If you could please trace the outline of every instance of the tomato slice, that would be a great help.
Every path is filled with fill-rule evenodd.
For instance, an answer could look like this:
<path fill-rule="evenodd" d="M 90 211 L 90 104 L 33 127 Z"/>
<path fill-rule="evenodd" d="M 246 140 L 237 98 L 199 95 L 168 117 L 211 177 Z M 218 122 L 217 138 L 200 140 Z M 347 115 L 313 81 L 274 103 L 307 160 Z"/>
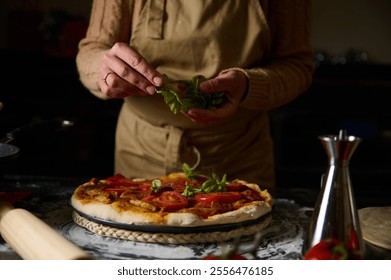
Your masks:
<path fill-rule="evenodd" d="M 151 183 L 149 182 L 143 182 L 139 183 L 138 187 L 137 185 L 138 189 L 139 189 L 143 191 L 151 191 Z"/>
<path fill-rule="evenodd" d="M 188 183 L 196 187 L 200 185 L 200 183 L 191 181 L 192 180 L 186 179 L 182 179 L 184 180 L 178 180 L 171 183 L 172 188 L 179 193 L 183 193 L 186 187 L 186 183 Z"/>
<path fill-rule="evenodd" d="M 109 177 L 104 180 L 108 181 L 116 181 L 120 180 L 127 179 L 125 176 L 119 173 L 118 173 L 113 176 Z"/>
<path fill-rule="evenodd" d="M 246 189 L 246 186 L 243 184 L 239 182 L 229 182 L 227 185 L 227 190 L 230 191 L 240 191 Z"/>
<path fill-rule="evenodd" d="M 166 192 L 162 192 L 159 196 L 155 196 L 151 195 L 146 197 L 142 200 L 150 202 L 155 205 L 161 208 L 165 211 L 175 211 L 183 208 L 187 206 L 188 204 L 186 197 L 175 191 L 164 191 Z"/>
<path fill-rule="evenodd" d="M 231 203 L 236 201 L 242 198 L 242 196 L 240 192 L 212 192 L 210 193 L 198 194 L 195 196 L 195 200 L 199 203 L 209 205 L 213 202 L 218 201 L 216 202 L 227 203 Z"/>
<path fill-rule="evenodd" d="M 110 185 L 113 186 L 136 186 L 140 185 L 140 182 L 135 181 L 131 179 L 127 178 L 121 174 L 117 174 L 113 176 L 106 179 L 105 182 Z"/>
<path fill-rule="evenodd" d="M 118 195 L 120 195 L 126 191 L 129 191 L 133 193 L 139 197 L 143 197 L 147 195 L 150 191 L 150 187 L 151 183 L 147 181 L 135 181 L 126 177 L 123 175 L 119 173 L 115 175 L 104 180 L 102 180 L 105 185 L 104 190 L 108 192 L 114 192 Z"/>

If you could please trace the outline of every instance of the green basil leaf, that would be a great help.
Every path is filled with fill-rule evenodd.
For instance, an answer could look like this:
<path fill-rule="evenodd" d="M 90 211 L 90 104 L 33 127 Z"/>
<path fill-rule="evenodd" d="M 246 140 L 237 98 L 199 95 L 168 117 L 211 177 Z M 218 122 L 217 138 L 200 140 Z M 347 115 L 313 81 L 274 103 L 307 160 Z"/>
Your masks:
<path fill-rule="evenodd" d="M 151 190 L 155 191 L 161 188 L 162 184 L 162 182 L 160 180 L 156 179 L 154 181 L 153 179 L 151 186 Z"/>
<path fill-rule="evenodd" d="M 185 80 L 171 81 L 166 74 L 163 74 L 164 82 L 163 86 L 156 88 L 156 92 L 164 97 L 165 102 L 173 113 L 176 114 L 182 110 L 187 111 L 193 108 L 214 109 L 223 104 L 225 100 L 224 98 L 225 96 L 223 92 L 213 93 L 205 93 L 199 90 L 199 84 L 206 80 L 205 76 L 199 75 L 194 76 L 191 80 Z"/>

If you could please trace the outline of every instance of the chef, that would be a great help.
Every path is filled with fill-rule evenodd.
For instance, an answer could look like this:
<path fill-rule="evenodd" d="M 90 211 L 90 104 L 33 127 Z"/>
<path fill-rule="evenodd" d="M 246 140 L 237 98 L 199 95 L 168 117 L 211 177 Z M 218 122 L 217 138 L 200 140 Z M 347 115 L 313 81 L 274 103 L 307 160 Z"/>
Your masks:
<path fill-rule="evenodd" d="M 272 140 L 269 125 L 268 110 L 281 106 L 293 100 L 309 87 L 314 69 L 310 39 L 310 21 L 311 13 L 310 0 L 282 0 L 278 1 L 238 0 L 125 0 L 112 1 L 94 0 L 87 35 L 81 40 L 77 57 L 77 65 L 81 81 L 93 94 L 102 99 L 121 98 L 123 103 L 118 119 L 115 146 L 115 171 L 127 176 L 152 178 L 180 170 L 184 162 L 204 174 L 227 174 L 228 179 L 240 178 L 271 189 L 275 187 L 275 166 Z M 223 91 L 227 100 L 221 107 L 211 110 L 194 108 L 176 115 L 172 113 L 160 94 L 156 94 L 156 87 L 163 85 L 163 73 L 172 79 L 190 79 L 197 74 L 209 78 L 199 86 L 205 94 Z"/>

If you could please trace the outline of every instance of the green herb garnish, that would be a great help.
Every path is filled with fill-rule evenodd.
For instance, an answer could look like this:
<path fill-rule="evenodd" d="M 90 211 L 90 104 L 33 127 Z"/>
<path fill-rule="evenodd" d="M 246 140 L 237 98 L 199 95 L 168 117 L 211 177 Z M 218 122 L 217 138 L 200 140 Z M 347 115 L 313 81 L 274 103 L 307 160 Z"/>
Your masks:
<path fill-rule="evenodd" d="M 195 180 L 197 180 L 197 178 L 199 175 L 199 173 L 192 169 L 190 167 L 187 163 L 183 163 L 182 168 L 183 171 L 186 177 L 187 178 L 194 181 Z"/>
<path fill-rule="evenodd" d="M 186 183 L 184 192 L 181 194 L 188 197 L 188 196 L 192 196 L 200 193 L 221 192 L 227 191 L 226 190 L 226 186 L 227 188 L 226 181 L 227 183 L 226 177 L 226 173 L 221 179 L 214 173 L 213 173 L 211 178 L 205 181 L 201 186 L 197 187 L 189 183 Z"/>
<path fill-rule="evenodd" d="M 154 180 L 153 180 L 150 188 L 152 189 L 150 190 L 156 191 L 160 189 L 162 185 L 162 182 L 160 180 L 156 179 Z"/>
<path fill-rule="evenodd" d="M 185 184 L 185 189 L 182 194 L 183 196 L 188 197 L 192 196 L 196 194 L 196 190 L 197 190 L 193 185 L 187 182 Z"/>
<path fill-rule="evenodd" d="M 202 193 L 217 192 L 222 192 L 226 191 L 226 182 L 227 182 L 226 178 L 226 174 L 225 173 L 221 179 L 214 173 L 213 173 L 211 178 L 203 183 L 200 187 Z"/>
<path fill-rule="evenodd" d="M 196 75 L 190 80 L 185 80 L 171 81 L 166 74 L 163 74 L 164 82 L 163 86 L 156 88 L 156 92 L 164 97 L 165 102 L 173 113 L 176 114 L 182 110 L 187 111 L 193 108 L 214 109 L 221 105 L 225 101 L 224 96 L 225 97 L 223 92 L 211 93 L 206 93 L 202 92 L 199 88 L 200 83 L 201 83 L 207 79 L 201 75 Z"/>

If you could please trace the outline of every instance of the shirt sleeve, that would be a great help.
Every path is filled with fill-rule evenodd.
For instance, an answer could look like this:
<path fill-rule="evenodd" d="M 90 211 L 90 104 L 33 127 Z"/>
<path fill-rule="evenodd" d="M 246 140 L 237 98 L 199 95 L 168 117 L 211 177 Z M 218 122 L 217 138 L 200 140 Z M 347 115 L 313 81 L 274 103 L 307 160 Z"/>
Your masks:
<path fill-rule="evenodd" d="M 271 34 L 271 46 L 270 57 L 266 60 L 262 66 L 249 69 L 243 69 L 247 75 L 249 82 L 248 90 L 246 96 L 242 101 L 241 106 L 247 109 L 253 109 L 264 110 L 276 108 L 293 100 L 307 89 L 311 85 L 314 69 L 313 56 L 311 42 L 311 0 L 280 0 L 278 1 L 268 1 L 268 5 L 266 13 Z"/>
<path fill-rule="evenodd" d="M 89 25 L 86 35 L 79 43 L 79 49 L 76 58 L 76 64 L 80 79 L 83 85 L 92 93 L 96 96 L 103 99 L 107 98 L 102 93 L 98 85 L 100 64 L 105 53 L 117 42 L 129 42 L 130 40 L 133 6 L 134 0 L 124 1 L 100 0 L 93 0 Z"/>

